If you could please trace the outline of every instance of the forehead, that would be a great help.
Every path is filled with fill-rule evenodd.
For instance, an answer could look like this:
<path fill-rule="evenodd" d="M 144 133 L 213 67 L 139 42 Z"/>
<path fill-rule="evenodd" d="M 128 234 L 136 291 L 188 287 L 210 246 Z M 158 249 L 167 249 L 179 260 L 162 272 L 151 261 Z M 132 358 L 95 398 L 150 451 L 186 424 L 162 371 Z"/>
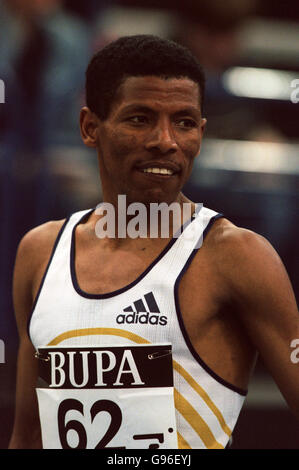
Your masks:
<path fill-rule="evenodd" d="M 126 78 L 119 88 L 114 106 L 114 112 L 132 104 L 145 104 L 158 107 L 161 106 L 177 107 L 184 106 L 193 106 L 200 109 L 200 96 L 198 84 L 188 78 L 168 78 L 166 79 L 154 76 L 145 76 L 141 77 L 130 77 Z"/>

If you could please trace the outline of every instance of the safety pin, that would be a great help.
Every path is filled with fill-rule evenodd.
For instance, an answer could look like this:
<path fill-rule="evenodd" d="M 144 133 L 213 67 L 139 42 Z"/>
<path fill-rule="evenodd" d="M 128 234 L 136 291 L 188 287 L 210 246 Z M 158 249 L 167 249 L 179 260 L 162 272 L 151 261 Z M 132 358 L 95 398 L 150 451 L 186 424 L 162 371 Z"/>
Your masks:
<path fill-rule="evenodd" d="M 40 360 L 47 362 L 50 360 L 50 356 L 49 355 L 45 356 L 44 357 L 41 353 L 40 354 L 37 350 L 34 355 L 34 357 Z"/>
<path fill-rule="evenodd" d="M 150 354 L 148 355 L 148 359 L 153 360 L 151 359 L 155 359 L 171 354 L 171 350 L 162 350 L 164 351 L 159 351 L 155 353 Z"/>

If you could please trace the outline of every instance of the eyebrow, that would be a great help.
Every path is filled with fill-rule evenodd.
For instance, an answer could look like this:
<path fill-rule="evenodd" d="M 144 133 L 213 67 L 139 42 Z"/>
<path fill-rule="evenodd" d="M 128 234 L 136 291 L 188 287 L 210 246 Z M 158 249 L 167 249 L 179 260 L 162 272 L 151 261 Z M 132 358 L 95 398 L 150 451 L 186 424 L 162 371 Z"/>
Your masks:
<path fill-rule="evenodd" d="M 191 106 L 190 106 L 179 110 L 178 111 L 174 113 L 174 115 L 181 116 L 186 115 L 190 115 L 196 118 L 200 119 L 201 115 L 200 110 L 195 107 Z"/>
<path fill-rule="evenodd" d="M 124 107 L 121 111 L 122 114 L 133 112 L 154 113 L 156 113 L 156 110 L 148 106 L 142 105 L 137 103 L 135 104 L 131 104 Z M 178 116 L 189 115 L 197 119 L 200 119 L 201 114 L 199 109 L 194 106 L 188 106 L 181 109 L 179 109 L 173 113 L 174 116 Z"/>

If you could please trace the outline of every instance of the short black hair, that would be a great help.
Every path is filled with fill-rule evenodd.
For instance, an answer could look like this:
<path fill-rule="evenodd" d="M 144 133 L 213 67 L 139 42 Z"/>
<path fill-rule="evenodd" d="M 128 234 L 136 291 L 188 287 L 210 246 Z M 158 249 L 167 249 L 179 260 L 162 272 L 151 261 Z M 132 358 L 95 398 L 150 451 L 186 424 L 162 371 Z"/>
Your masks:
<path fill-rule="evenodd" d="M 176 42 L 151 35 L 123 36 L 107 45 L 93 56 L 86 70 L 86 104 L 100 119 L 105 120 L 108 116 L 117 91 L 125 79 L 131 76 L 143 76 L 152 75 L 164 78 L 179 78 L 186 77 L 198 84 L 200 96 L 200 104 L 202 109 L 204 97 L 205 81 L 204 71 L 198 61 L 189 50 Z"/>

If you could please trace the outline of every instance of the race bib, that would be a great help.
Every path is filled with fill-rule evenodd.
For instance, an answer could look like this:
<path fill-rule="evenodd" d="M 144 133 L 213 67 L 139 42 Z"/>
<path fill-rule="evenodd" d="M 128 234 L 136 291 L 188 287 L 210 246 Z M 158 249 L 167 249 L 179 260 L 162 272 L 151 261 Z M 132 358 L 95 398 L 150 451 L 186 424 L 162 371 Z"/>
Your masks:
<path fill-rule="evenodd" d="M 39 381 L 37 391 L 42 434 L 43 449 L 98 449 L 102 448 L 137 449 L 178 448 L 173 393 L 173 377 L 171 344 L 155 344 L 155 345 L 88 347 L 60 347 L 52 346 L 38 349 L 36 356 L 39 360 Z"/>

